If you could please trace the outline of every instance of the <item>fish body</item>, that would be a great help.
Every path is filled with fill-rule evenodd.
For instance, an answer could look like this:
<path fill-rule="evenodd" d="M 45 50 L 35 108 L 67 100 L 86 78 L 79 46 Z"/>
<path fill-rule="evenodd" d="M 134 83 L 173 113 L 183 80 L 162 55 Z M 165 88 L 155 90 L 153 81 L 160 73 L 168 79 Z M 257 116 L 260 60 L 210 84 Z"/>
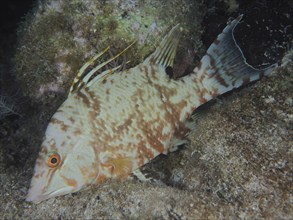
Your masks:
<path fill-rule="evenodd" d="M 126 178 L 157 156 L 176 150 L 177 146 L 186 143 L 188 133 L 194 126 L 191 120 L 191 115 L 196 108 L 215 97 L 240 86 L 259 79 L 270 72 L 274 66 L 261 70 L 255 69 L 246 63 L 241 51 L 235 42 L 233 35 L 233 30 L 241 18 L 241 16 L 231 22 L 227 26 L 210 47 L 198 66 L 192 73 L 177 80 L 170 78 L 166 72 L 166 68 L 172 67 L 180 32 L 178 26 L 174 27 L 164 39 L 155 52 L 148 57 L 144 62 L 130 69 L 118 72 L 114 72 L 118 67 L 111 70 L 107 70 L 97 76 L 93 74 L 110 61 L 103 62 L 85 75 L 84 71 L 97 59 L 103 55 L 104 51 L 97 55 L 82 67 L 74 81 L 67 99 L 60 107 L 50 120 L 36 165 L 27 200 L 36 203 L 52 197 L 74 192 L 93 184 L 99 184 L 111 178 Z"/>

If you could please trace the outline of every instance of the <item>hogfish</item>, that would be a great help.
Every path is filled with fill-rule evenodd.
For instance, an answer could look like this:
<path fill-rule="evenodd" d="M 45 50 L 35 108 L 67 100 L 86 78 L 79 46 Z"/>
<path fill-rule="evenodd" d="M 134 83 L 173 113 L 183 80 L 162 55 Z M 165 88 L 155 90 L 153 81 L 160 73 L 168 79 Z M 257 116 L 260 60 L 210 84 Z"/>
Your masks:
<path fill-rule="evenodd" d="M 178 79 L 174 79 L 168 75 L 166 70 L 172 68 L 177 46 L 179 42 L 180 29 L 177 24 L 164 38 L 155 51 L 141 63 L 132 68 L 119 71 L 120 66 L 106 70 L 96 76 L 95 73 L 123 53 L 126 49 L 109 60 L 99 64 L 87 72 L 90 66 L 110 48 L 107 48 L 82 66 L 71 87 L 68 97 L 52 117 L 48 125 L 39 155 L 37 159 L 31 184 L 26 200 L 34 203 L 38 203 L 49 198 L 75 192 L 94 184 L 100 184 L 109 179 L 124 179 L 134 174 L 143 179 L 139 168 L 158 156 L 176 150 L 178 146 L 186 143 L 188 134 L 194 127 L 192 120 L 192 114 L 196 108 L 216 97 L 233 89 L 254 81 L 271 72 L 276 64 L 262 70 L 254 68 L 247 63 L 233 36 L 233 30 L 242 18 L 241 16 L 227 24 L 223 31 L 210 46 L 197 67 L 189 74 Z"/>

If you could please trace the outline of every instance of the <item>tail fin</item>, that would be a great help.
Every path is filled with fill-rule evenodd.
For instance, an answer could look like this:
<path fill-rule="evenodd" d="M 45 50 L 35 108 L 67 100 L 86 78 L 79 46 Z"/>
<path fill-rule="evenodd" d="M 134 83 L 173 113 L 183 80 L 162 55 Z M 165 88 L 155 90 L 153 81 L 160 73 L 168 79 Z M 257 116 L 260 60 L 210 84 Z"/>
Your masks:
<path fill-rule="evenodd" d="M 208 49 L 206 54 L 201 60 L 199 67 L 194 69 L 194 73 L 196 73 L 196 79 L 201 86 L 205 89 L 204 95 L 203 100 L 207 101 L 217 96 L 233 89 L 241 86 L 253 81 L 260 79 L 263 75 L 267 75 L 271 73 L 276 64 L 272 65 L 264 70 L 256 69 L 247 63 L 240 48 L 236 43 L 233 35 L 233 31 L 243 16 L 241 14 L 240 16 L 228 24 L 223 31 L 211 45 Z"/>

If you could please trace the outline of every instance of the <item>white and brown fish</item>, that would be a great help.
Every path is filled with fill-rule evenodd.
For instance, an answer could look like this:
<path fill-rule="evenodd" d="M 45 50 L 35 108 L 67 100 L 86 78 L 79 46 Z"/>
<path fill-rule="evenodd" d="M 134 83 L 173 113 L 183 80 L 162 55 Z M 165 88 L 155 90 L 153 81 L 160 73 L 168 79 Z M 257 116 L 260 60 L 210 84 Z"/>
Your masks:
<path fill-rule="evenodd" d="M 130 69 L 118 72 L 119 67 L 105 71 L 95 77 L 94 74 L 112 60 L 118 57 L 123 51 L 112 59 L 100 64 L 86 74 L 85 70 L 109 48 L 97 55 L 83 66 L 74 81 L 67 99 L 53 116 L 47 128 L 44 141 L 36 163 L 30 189 L 26 200 L 36 203 L 52 197 L 74 192 L 93 184 L 99 184 L 110 178 L 126 178 L 133 173 L 138 174 L 139 168 L 153 159 L 160 154 L 166 154 L 185 142 L 189 132 L 193 127 L 191 120 L 191 115 L 196 108 L 210 100 L 226 92 L 258 79 L 272 71 L 274 65 L 264 70 L 258 70 L 247 64 L 240 49 L 233 38 L 233 30 L 242 17 L 238 18 L 230 22 L 209 48 L 206 54 L 201 60 L 200 64 L 192 73 L 177 80 L 171 79 L 166 72 L 166 68 L 172 67 L 177 45 L 179 41 L 179 26 L 174 27 L 164 39 L 157 49 L 142 63 Z"/>

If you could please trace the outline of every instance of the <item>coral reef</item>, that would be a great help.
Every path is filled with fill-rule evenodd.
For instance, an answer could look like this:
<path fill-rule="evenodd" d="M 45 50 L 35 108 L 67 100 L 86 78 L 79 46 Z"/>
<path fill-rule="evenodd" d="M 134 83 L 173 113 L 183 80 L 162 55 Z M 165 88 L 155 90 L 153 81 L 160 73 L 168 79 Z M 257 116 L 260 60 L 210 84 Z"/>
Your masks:
<path fill-rule="evenodd" d="M 157 42 L 168 29 L 178 23 L 184 28 L 188 25 L 188 30 L 184 31 L 188 38 L 193 37 L 194 44 L 199 44 L 194 30 L 200 30 L 200 24 L 203 12 L 199 8 L 203 7 L 200 3 L 188 4 L 188 1 L 181 0 L 169 1 L 162 5 L 160 1 L 129 1 L 125 0 L 113 1 L 52 0 L 48 1 L 41 1 L 36 6 L 33 13 L 28 15 L 21 29 L 19 29 L 19 44 L 21 45 L 16 52 L 15 61 L 15 70 L 24 94 L 35 100 L 47 103 L 54 102 L 54 98 L 47 95 L 51 93 L 58 94 L 65 96 L 72 80 L 83 63 L 101 50 L 110 45 L 112 54 L 119 52 L 136 39 L 137 42 L 133 48 L 128 51 L 127 57 L 131 57 L 132 66 L 142 61 L 144 57 L 152 51 Z M 189 23 L 190 18 L 195 22 Z"/>

